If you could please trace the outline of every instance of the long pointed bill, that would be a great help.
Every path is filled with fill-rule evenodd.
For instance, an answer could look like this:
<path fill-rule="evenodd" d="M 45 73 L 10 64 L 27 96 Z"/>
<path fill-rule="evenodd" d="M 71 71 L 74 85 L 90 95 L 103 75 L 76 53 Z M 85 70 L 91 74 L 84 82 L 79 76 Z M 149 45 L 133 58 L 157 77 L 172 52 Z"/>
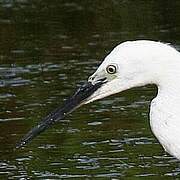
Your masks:
<path fill-rule="evenodd" d="M 97 82 L 97 83 L 93 85 L 92 83 L 88 82 L 79 88 L 73 96 L 66 101 L 65 102 L 63 107 L 62 108 L 58 108 L 46 117 L 35 127 L 28 132 L 25 136 L 16 146 L 16 148 L 19 148 L 25 145 L 29 142 L 35 137 L 39 134 L 47 129 L 51 126 L 56 122 L 62 119 L 67 115 L 73 111 L 86 102 L 87 98 L 89 97 L 98 89 L 105 83 L 105 79 L 102 79 Z"/>

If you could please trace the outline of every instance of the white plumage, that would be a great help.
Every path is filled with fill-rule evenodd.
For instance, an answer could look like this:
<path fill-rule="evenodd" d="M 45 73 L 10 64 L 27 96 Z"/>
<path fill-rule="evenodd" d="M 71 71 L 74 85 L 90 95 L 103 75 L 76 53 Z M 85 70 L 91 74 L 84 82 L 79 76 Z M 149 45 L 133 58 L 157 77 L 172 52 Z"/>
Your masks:
<path fill-rule="evenodd" d="M 166 151 L 180 160 L 180 53 L 174 48 L 166 44 L 158 42 L 143 40 L 139 40 L 137 41 L 131 41 L 125 42 L 121 44 L 114 48 L 112 52 L 107 56 L 94 74 L 88 80 L 93 83 L 99 81 L 97 80 L 106 77 L 108 82 L 106 83 L 100 88 L 92 95 L 88 99 L 87 103 L 125 90 L 130 88 L 139 86 L 143 86 L 147 84 L 156 84 L 158 88 L 158 93 L 151 103 L 150 112 L 150 122 L 151 128 L 153 132 Z M 110 64 L 116 66 L 116 72 L 111 74 L 107 72 L 107 68 Z"/>

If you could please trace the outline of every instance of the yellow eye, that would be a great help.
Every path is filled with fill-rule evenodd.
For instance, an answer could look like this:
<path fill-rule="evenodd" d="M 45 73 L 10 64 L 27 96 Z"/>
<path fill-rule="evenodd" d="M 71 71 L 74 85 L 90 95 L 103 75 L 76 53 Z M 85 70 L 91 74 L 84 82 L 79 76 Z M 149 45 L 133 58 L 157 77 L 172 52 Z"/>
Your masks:
<path fill-rule="evenodd" d="M 114 65 L 108 65 L 106 69 L 107 73 L 111 74 L 115 74 L 117 70 L 116 66 Z"/>

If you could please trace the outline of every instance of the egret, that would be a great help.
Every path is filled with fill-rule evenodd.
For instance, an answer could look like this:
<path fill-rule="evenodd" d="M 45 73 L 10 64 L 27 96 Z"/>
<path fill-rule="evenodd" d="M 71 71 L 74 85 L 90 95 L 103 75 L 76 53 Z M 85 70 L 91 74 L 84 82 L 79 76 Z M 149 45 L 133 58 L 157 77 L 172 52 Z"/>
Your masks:
<path fill-rule="evenodd" d="M 64 118 L 68 114 L 80 106 L 91 102 L 126 90 L 134 87 L 138 87 L 150 84 L 155 84 L 158 88 L 157 96 L 152 101 L 150 107 L 150 114 L 149 112 L 151 130 L 167 152 L 178 159 L 180 159 L 180 53 L 174 48 L 167 44 L 148 40 L 139 40 L 135 41 L 130 41 L 124 42 L 116 46 L 105 58 L 94 74 L 90 76 L 87 82 L 76 91 L 74 95 L 65 102 L 63 108 L 58 108 L 42 120 L 38 125 L 28 132 L 25 136 L 17 145 L 18 148 L 24 145 L 53 124 Z"/>

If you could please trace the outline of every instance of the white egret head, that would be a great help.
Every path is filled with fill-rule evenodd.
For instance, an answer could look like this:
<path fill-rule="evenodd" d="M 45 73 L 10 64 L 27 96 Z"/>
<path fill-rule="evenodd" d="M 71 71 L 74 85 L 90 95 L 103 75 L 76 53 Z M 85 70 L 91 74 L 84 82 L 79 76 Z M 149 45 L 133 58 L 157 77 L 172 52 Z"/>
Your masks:
<path fill-rule="evenodd" d="M 114 48 L 112 52 L 107 56 L 94 74 L 90 77 L 87 83 L 79 88 L 76 92 L 71 98 L 67 100 L 62 108 L 58 108 L 42 120 L 36 127 L 29 131 L 23 139 L 18 143 L 17 147 L 21 147 L 27 143 L 39 134 L 56 122 L 64 118 L 68 114 L 80 106 L 116 93 L 129 89 L 133 87 L 141 86 L 154 83 L 160 86 L 163 84 L 167 84 L 172 74 L 171 69 L 178 69 L 175 66 L 180 63 L 179 58 L 179 53 L 173 48 L 168 45 L 159 42 L 140 40 L 139 41 L 125 42 L 121 44 Z"/>
<path fill-rule="evenodd" d="M 108 56 L 104 60 L 95 73 L 91 76 L 90 76 L 88 81 L 95 85 L 100 79 L 106 78 L 106 83 L 105 83 L 89 97 L 85 103 L 88 103 L 105 97 L 134 87 L 143 86 L 147 84 L 157 84 L 158 86 L 164 81 L 171 75 L 170 68 L 169 66 L 175 66 L 178 64 L 172 62 L 172 57 L 176 54 L 177 56 L 177 51 L 170 46 L 163 43 L 151 41 L 143 40 L 137 41 L 130 41 L 122 43 L 114 48 Z"/>

